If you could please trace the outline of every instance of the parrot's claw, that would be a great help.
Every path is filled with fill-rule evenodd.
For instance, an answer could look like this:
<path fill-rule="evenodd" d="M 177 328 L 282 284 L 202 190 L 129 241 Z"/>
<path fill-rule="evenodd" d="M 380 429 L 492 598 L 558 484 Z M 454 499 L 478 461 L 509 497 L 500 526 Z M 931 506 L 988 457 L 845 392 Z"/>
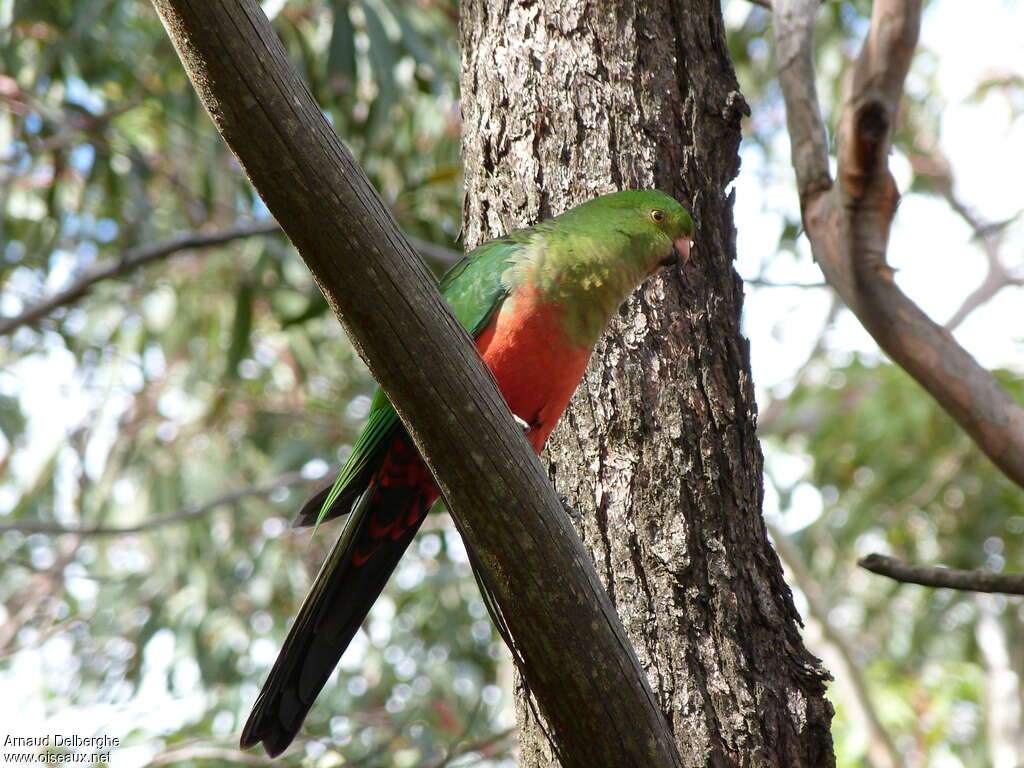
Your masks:
<path fill-rule="evenodd" d="M 532 428 L 529 423 L 528 423 L 517 415 L 513 413 L 513 417 L 516 423 L 520 428 L 524 435 L 528 435 L 532 430 Z"/>
<path fill-rule="evenodd" d="M 559 494 L 559 499 L 562 505 L 563 509 L 574 522 L 578 523 L 582 522 L 583 517 L 582 513 L 569 503 L 568 497 L 562 494 Z"/>

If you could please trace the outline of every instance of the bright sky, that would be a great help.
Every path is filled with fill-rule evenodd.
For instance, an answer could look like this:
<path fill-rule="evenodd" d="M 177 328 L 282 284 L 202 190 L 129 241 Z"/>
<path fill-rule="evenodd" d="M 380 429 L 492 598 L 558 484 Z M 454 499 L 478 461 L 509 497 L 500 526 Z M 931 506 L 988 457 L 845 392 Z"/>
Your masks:
<path fill-rule="evenodd" d="M 1016 2 L 943 0 L 931 3 L 921 35 L 922 42 L 938 55 L 939 78 L 948 107 L 942 120 L 942 144 L 952 162 L 959 196 L 989 222 L 1009 218 L 1024 209 L 1024 120 L 1013 121 L 1003 98 L 995 94 L 976 104 L 964 103 L 975 85 L 987 76 L 1020 70 L 1024 59 L 1024 15 Z M 970 232 L 943 201 L 909 196 L 899 208 L 889 254 L 901 286 L 935 319 L 943 323 L 986 274 L 983 252 L 970 241 Z M 146 647 L 143 691 L 127 709 L 103 704 L 47 715 L 40 697 L 8 696 L 0 700 L 0 718 L 9 734 L 37 735 L 42 722 L 55 733 L 125 733 L 136 724 L 158 730 L 193 716 L 199 705 L 198 698 L 173 698 L 164 683 L 169 666 L 180 679 L 198 679 L 194 661 L 174 656 L 170 635 L 159 635 Z M 85 382 L 75 376 L 73 358 L 56 343 L 44 343 L 41 353 L 20 363 L 16 372 L 0 373 L 0 394 L 20 394 L 23 411 L 32 414 L 29 453 L 11 471 L 26 484 L 67 434 L 68 426 L 78 424 L 97 402 L 95 388 L 104 382 Z M 830 302 L 825 290 L 774 288 L 748 291 L 745 328 L 750 338 L 759 401 L 764 403 L 766 390 L 785 383 L 807 355 L 818 334 Z M 747 278 L 758 274 L 760 264 L 772 256 L 781 226 L 781 211 L 796 219 L 798 211 L 790 167 L 782 164 L 766 169 L 763 154 L 748 146 L 743 149 L 743 169 L 737 183 L 738 270 Z M 1008 289 L 972 316 L 956 336 L 985 366 L 1007 366 L 1024 372 L 1021 325 L 1024 289 Z M 58 635 L 37 650 L 20 652 L 0 680 L 5 690 L 28 693 L 45 677 L 53 679 L 69 664 L 70 645 Z M 806 241 L 800 240 L 799 259 L 777 258 L 765 277 L 775 282 L 819 282 L 822 276 L 811 261 Z M 876 345 L 847 312 L 828 338 L 835 349 L 878 355 Z M 1008 266 L 1024 272 L 1024 226 L 1017 222 L 1007 233 L 1003 248 Z M 784 525 L 792 531 L 809 523 L 822 507 L 812 488 L 797 497 L 804 515 L 785 517 Z M 151 748 L 119 748 L 113 752 L 113 768 L 132 768 L 144 764 L 152 752 Z M 0 515 L 9 511 L 18 493 L 0 485 Z M 726 3 L 726 15 L 742 18 L 749 11 L 746 2 Z M 898 155 L 892 159 L 898 181 L 906 183 L 906 161 Z M 798 473 L 803 459 L 778 457 Z M 115 401 L 106 406 L 108 425 L 119 410 Z M 96 464 L 102 466 L 104 449 L 97 451 Z M 20 382 L 32 381 L 32 386 L 16 387 L 15 374 Z M 774 512 L 770 496 L 765 511 Z M 788 147 L 777 156 L 788 159 Z"/>

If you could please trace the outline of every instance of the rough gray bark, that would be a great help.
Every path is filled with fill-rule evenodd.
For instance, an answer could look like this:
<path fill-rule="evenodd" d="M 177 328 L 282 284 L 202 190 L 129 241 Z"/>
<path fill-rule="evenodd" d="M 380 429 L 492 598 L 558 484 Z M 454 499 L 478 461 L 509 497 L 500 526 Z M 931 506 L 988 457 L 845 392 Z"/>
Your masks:
<path fill-rule="evenodd" d="M 660 187 L 690 206 L 698 223 L 691 264 L 672 275 L 652 279 L 633 296 L 598 348 L 587 375 L 548 448 L 549 469 L 557 486 L 584 514 L 579 528 L 673 730 L 685 763 L 697 766 L 834 766 L 830 733 L 831 707 L 824 696 L 827 673 L 801 643 L 798 617 L 761 519 L 762 466 L 746 343 L 738 330 L 743 286 L 731 266 L 735 251 L 731 196 L 725 189 L 738 170 L 739 120 L 747 109 L 728 58 L 718 2 L 562 0 L 470 0 L 462 8 L 463 149 L 466 168 L 465 230 L 467 245 L 565 209 L 598 193 L 624 187 Z M 556 765 L 527 695 L 519 696 L 522 766 Z"/>

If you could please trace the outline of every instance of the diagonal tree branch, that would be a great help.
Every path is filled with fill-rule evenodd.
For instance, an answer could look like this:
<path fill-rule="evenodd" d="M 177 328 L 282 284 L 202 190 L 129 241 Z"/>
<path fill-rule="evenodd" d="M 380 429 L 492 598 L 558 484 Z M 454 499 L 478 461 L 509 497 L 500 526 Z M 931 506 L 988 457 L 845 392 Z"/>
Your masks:
<path fill-rule="evenodd" d="M 904 562 L 889 556 L 873 553 L 859 560 L 858 565 L 874 573 L 905 583 L 912 583 L 935 588 L 947 588 L 966 591 L 1013 594 L 1024 595 L 1024 574 L 995 573 L 983 571 L 950 569 L 945 567 L 916 565 Z"/>
<path fill-rule="evenodd" d="M 106 262 L 89 271 L 64 290 L 28 308 L 18 315 L 10 318 L 0 318 L 0 335 L 11 334 L 21 326 L 33 324 L 60 308 L 73 304 L 82 298 L 99 282 L 124 276 L 156 261 L 188 251 L 220 245 L 240 239 L 280 232 L 280 227 L 274 219 L 239 225 L 225 230 L 209 232 L 195 231 L 180 234 L 166 241 L 136 248 L 125 251 L 119 259 Z M 461 257 L 461 253 L 437 244 L 415 238 L 408 238 L 417 252 L 428 261 L 444 264 L 452 264 Z"/>
<path fill-rule="evenodd" d="M 59 535 L 72 534 L 83 536 L 104 536 L 134 534 L 149 531 L 170 524 L 188 521 L 205 515 L 218 508 L 246 498 L 268 496 L 277 490 L 306 482 L 306 478 L 299 473 L 289 473 L 268 484 L 244 488 L 227 493 L 193 507 L 174 513 L 151 518 L 134 525 L 121 527 L 107 526 L 74 527 L 39 521 L 22 521 L 0 524 L 0 533 L 8 531 L 16 531 L 24 533 L 39 533 Z"/>
<path fill-rule="evenodd" d="M 778 0 L 775 11 L 776 33 L 780 55 L 780 78 L 785 99 L 804 224 L 816 260 L 828 281 L 882 348 L 941 404 L 1006 476 L 1024 488 L 1024 409 L 955 340 L 949 332 L 935 323 L 899 289 L 885 260 L 889 231 L 899 197 L 887 163 L 904 80 L 916 45 L 921 13 L 921 0 L 875 0 L 869 31 L 854 71 L 838 134 L 839 183 L 831 186 L 824 143 L 825 133 L 813 84 L 813 22 L 817 4 L 812 0 Z"/>
<path fill-rule="evenodd" d="M 422 456 L 426 458 L 508 627 L 530 686 L 537 690 L 567 766 L 681 766 L 671 732 L 621 624 L 544 471 L 465 332 L 442 299 L 433 280 L 300 78 L 256 0 L 154 0 L 155 6 L 200 97 L 232 151 L 300 253 L 377 380 L 385 388 Z M 566 648 L 573 648 L 573 664 L 565 664 Z"/>

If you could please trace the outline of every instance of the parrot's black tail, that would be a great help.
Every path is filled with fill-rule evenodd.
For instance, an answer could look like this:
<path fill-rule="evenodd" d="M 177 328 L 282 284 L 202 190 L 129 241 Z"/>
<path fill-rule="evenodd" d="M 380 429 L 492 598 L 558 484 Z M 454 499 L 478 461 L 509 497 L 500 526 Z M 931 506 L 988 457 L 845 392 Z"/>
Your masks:
<path fill-rule="evenodd" d="M 276 661 L 242 732 L 240 744 L 244 750 L 262 742 L 268 755 L 275 757 L 287 748 L 297 733 L 312 704 L 382 590 L 437 495 L 431 485 L 390 485 L 379 476 L 360 497 L 342 534 L 324 563 L 292 626 Z"/>

